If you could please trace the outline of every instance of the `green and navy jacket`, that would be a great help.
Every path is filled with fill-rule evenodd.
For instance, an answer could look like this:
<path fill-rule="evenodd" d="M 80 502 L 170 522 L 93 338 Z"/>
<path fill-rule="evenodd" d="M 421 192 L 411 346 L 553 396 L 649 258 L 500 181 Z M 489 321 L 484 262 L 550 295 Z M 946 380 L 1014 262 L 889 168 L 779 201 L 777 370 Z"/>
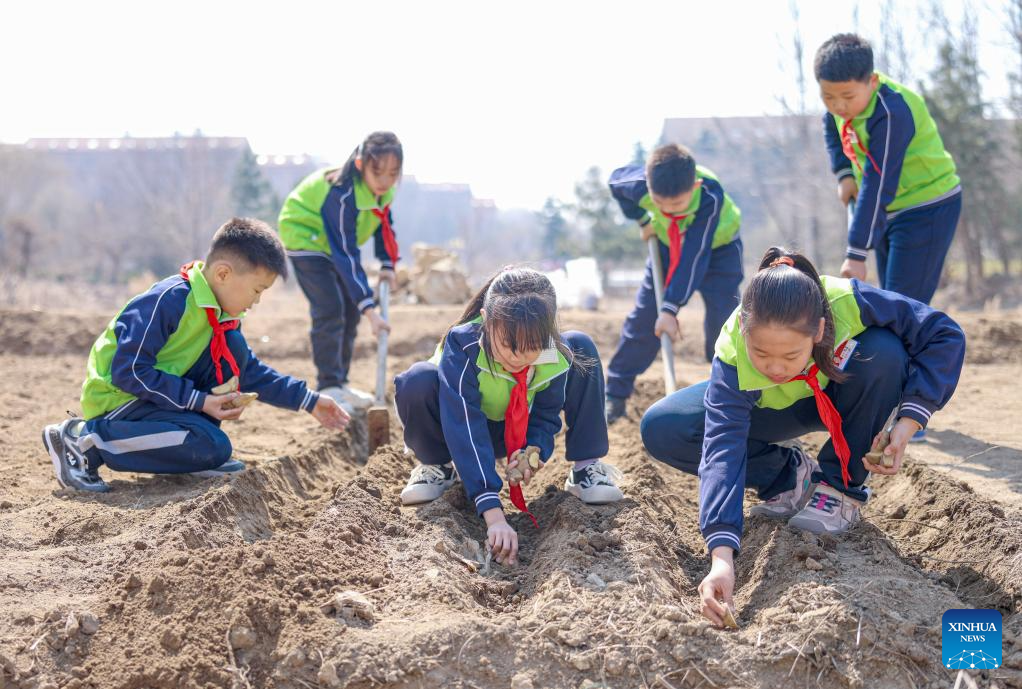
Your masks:
<path fill-rule="evenodd" d="M 490 435 L 489 422 L 503 422 L 515 380 L 500 364 L 488 359 L 481 344 L 482 326 L 478 319 L 452 328 L 430 361 L 438 366 L 440 388 L 439 403 L 442 427 L 446 443 L 467 495 L 480 515 L 488 509 L 501 507 L 499 494 L 503 484 L 496 470 L 496 454 Z M 525 444 L 540 448 L 542 462 L 547 461 L 553 452 L 554 438 L 561 428 L 560 414 L 565 404 L 569 362 L 557 347 L 552 344 L 540 354 L 530 373 L 527 396 L 530 410 Z"/>
<path fill-rule="evenodd" d="M 381 197 L 377 198 L 358 175 L 339 185 L 332 185 L 326 178 L 327 168 L 314 172 L 301 181 L 286 199 L 279 216 L 278 225 L 282 242 L 289 256 L 315 256 L 328 258 L 334 262 L 348 293 L 356 303 L 360 312 L 376 304 L 373 293 L 361 262 L 360 246 L 373 237 L 375 244 L 375 254 L 384 269 L 393 269 L 394 265 L 385 248 L 382 233 L 378 231 L 382 221 L 371 211 L 389 207 L 394 195 L 393 188 Z M 394 220 L 388 209 L 388 217 L 392 228 Z"/>
<path fill-rule="evenodd" d="M 214 308 L 221 322 L 236 320 L 222 312 L 202 272 L 202 262 L 196 262 L 189 272 L 189 281 L 177 274 L 155 284 L 146 292 L 131 299 L 94 343 L 88 359 L 87 376 L 82 388 L 81 403 L 83 415 L 88 419 L 104 416 L 114 419 L 142 399 L 169 411 L 201 411 L 208 391 L 195 389 L 193 381 L 183 377 L 210 346 L 213 332 L 206 315 L 205 307 Z M 259 361 L 250 350 L 247 367 L 240 373 L 240 387 L 244 392 L 257 392 L 261 401 L 287 409 L 311 411 L 319 398 L 318 393 L 309 390 L 305 382 L 280 373 Z"/>
<path fill-rule="evenodd" d="M 700 527 L 710 551 L 721 544 L 739 550 L 743 524 L 743 500 L 746 480 L 747 446 L 752 408 L 757 407 L 782 410 L 813 394 L 804 380 L 777 384 L 755 369 L 747 355 L 737 308 L 719 334 L 704 402 L 706 411 L 702 460 L 699 468 L 700 486 Z M 878 289 L 860 281 L 823 276 L 823 281 L 834 318 L 836 347 L 872 327 L 886 328 L 900 338 L 910 359 L 908 377 L 904 387 L 898 415 L 913 419 L 925 427 L 933 413 L 945 405 L 955 390 L 964 360 L 965 337 L 961 329 L 950 317 L 920 302 L 896 293 Z M 825 388 L 829 379 L 819 372 L 820 387 Z"/>
<path fill-rule="evenodd" d="M 921 96 L 878 72 L 879 84 L 865 110 L 852 119 L 851 127 L 859 143 L 852 142 L 858 164 L 853 164 L 843 151 L 841 133 L 846 121 L 827 112 L 823 115 L 824 135 L 833 173 L 840 179 L 854 175 L 858 188 L 855 210 L 848 232 L 847 259 L 864 260 L 883 234 L 887 222 L 905 210 L 935 204 L 959 194 L 961 190 L 954 161 L 945 149 L 936 125 Z"/>
<path fill-rule="evenodd" d="M 665 290 L 661 311 L 677 314 L 699 287 L 709 266 L 712 250 L 734 241 L 738 235 L 741 217 L 739 209 L 725 192 L 716 176 L 706 168 L 697 165 L 697 178 L 703 183 L 695 189 L 686 218 L 679 222 L 683 240 L 683 249 L 679 265 Z M 624 215 L 644 226 L 652 224 L 661 243 L 669 247 L 668 230 L 671 222 L 655 206 L 648 191 L 644 167 L 632 165 L 617 169 L 610 175 L 609 186 Z"/>

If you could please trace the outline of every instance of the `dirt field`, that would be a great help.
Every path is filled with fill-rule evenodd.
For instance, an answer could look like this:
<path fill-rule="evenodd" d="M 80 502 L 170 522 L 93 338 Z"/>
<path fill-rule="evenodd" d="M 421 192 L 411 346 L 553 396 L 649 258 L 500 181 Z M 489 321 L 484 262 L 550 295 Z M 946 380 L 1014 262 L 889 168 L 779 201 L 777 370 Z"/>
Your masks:
<path fill-rule="evenodd" d="M 397 497 L 413 461 L 402 454 L 395 420 L 391 445 L 366 458 L 364 428 L 331 436 L 308 417 L 257 405 L 230 429 L 237 456 L 253 468 L 235 479 L 144 477 L 103 472 L 116 490 L 98 498 L 58 490 L 40 440 L 41 427 L 75 409 L 87 350 L 108 315 L 0 311 L 0 518 L 0 689 L 262 687 L 626 688 L 783 687 L 951 688 L 956 673 L 941 666 L 940 616 L 949 608 L 995 607 L 1004 613 L 1004 668 L 972 675 L 978 686 L 1022 687 L 1022 450 L 1022 397 L 1015 386 L 1022 373 L 1022 314 L 961 317 L 970 339 L 969 363 L 955 400 L 933 420 L 930 444 L 909 449 L 913 459 L 899 476 L 872 482 L 877 492 L 861 525 L 841 539 L 817 539 L 761 519 L 749 519 L 738 571 L 739 631 L 717 631 L 699 618 L 694 589 L 709 567 L 697 526 L 696 481 L 663 467 L 645 455 L 638 437 L 638 417 L 660 394 L 657 367 L 642 377 L 630 417 L 613 425 L 610 461 L 625 472 L 627 499 L 614 506 L 588 507 L 560 491 L 568 465 L 554 460 L 526 492 L 541 529 L 517 515 L 510 518 L 522 536 L 521 565 L 481 572 L 468 565 L 486 532 L 457 486 L 432 505 L 401 509 Z M 245 330 L 262 359 L 302 377 L 312 374 L 304 304 L 285 293 L 278 304 L 252 315 Z M 427 355 L 457 308 L 396 307 L 392 373 Z M 563 324 L 588 330 L 609 356 L 624 312 L 566 314 Z M 697 337 L 683 343 L 680 376 L 688 384 L 706 375 L 707 365 L 696 363 Z M 364 388 L 373 380 L 371 342 L 365 337 L 354 377 Z M 697 313 L 685 313 L 684 330 L 698 333 Z M 336 600 L 345 591 L 359 592 L 364 599 Z"/>

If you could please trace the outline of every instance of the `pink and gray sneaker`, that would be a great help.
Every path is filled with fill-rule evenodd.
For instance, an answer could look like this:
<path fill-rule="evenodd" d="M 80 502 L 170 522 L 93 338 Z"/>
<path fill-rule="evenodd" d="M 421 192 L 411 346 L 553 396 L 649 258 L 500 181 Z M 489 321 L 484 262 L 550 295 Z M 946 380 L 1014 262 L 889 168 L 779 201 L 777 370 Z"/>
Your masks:
<path fill-rule="evenodd" d="M 779 519 L 786 519 L 798 513 L 804 506 L 812 491 L 812 473 L 818 469 L 816 461 L 809 458 L 799 445 L 791 448 L 795 454 L 797 462 L 796 471 L 796 479 L 794 487 L 750 508 L 750 514 Z"/>
<path fill-rule="evenodd" d="M 838 491 L 826 483 L 820 483 L 813 492 L 807 504 L 787 522 L 790 526 L 818 534 L 843 534 L 859 520 L 861 503 Z"/>

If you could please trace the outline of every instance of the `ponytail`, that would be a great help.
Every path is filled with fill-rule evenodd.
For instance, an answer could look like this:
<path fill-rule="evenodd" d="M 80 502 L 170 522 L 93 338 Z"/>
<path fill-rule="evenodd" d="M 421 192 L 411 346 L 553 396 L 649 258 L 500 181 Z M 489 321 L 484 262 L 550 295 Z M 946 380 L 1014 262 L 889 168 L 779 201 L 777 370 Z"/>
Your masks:
<path fill-rule="evenodd" d="M 742 334 L 759 325 L 776 324 L 791 328 L 815 338 L 820 318 L 824 318 L 824 332 L 821 341 L 813 345 L 812 356 L 820 371 L 833 381 L 840 383 L 847 379 L 847 375 L 834 364 L 835 324 L 828 297 L 818 273 L 808 258 L 799 253 L 772 246 L 764 255 L 757 274 L 751 280 L 742 297 L 740 314 Z"/>

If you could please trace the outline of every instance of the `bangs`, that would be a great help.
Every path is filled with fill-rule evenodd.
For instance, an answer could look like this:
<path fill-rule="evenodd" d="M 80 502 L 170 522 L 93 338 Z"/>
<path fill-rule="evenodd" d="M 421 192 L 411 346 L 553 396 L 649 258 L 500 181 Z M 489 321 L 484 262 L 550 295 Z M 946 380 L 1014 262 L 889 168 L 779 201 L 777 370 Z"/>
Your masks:
<path fill-rule="evenodd" d="M 521 351 L 541 351 L 551 346 L 551 341 L 557 334 L 554 314 L 549 311 L 548 305 L 539 299 L 527 297 L 507 306 L 511 308 L 498 309 L 503 313 L 488 314 L 487 323 L 491 324 L 491 335 L 514 353 Z"/>

